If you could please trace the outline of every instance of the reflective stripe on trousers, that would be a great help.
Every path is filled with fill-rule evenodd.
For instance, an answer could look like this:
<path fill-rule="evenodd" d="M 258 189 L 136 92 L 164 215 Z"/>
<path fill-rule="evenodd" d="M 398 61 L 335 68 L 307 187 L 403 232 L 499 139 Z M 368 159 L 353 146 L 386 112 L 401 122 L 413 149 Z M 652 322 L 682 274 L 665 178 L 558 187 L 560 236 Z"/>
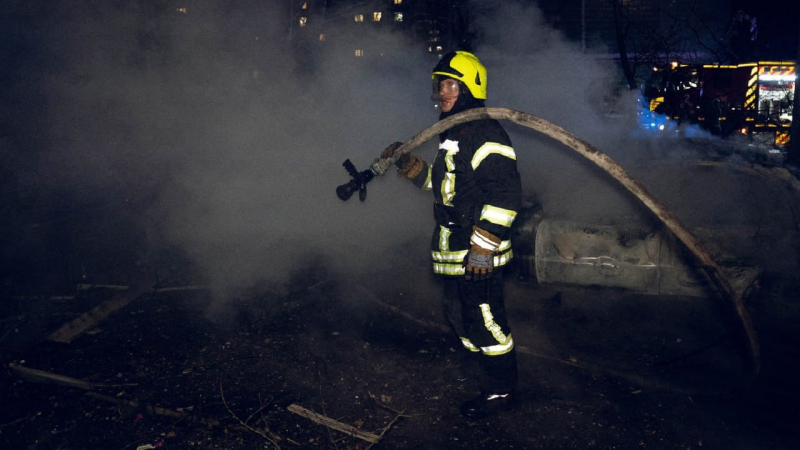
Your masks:
<path fill-rule="evenodd" d="M 467 281 L 462 277 L 444 277 L 444 303 L 446 316 L 458 335 L 465 349 L 478 355 L 481 372 L 480 379 L 481 388 L 488 392 L 501 393 L 513 389 L 517 376 L 516 353 L 511 332 L 506 319 L 503 295 L 503 268 L 497 268 L 491 277 L 487 280 L 477 282 Z"/>

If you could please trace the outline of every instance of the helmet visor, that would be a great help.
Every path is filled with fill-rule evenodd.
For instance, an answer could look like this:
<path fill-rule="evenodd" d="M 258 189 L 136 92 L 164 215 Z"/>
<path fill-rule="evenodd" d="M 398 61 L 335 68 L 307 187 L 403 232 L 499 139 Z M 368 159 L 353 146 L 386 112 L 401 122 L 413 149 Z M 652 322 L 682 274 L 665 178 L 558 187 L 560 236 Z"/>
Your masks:
<path fill-rule="evenodd" d="M 438 102 L 458 99 L 459 94 L 459 84 L 457 80 L 441 76 L 434 76 L 432 84 L 432 93 L 431 100 Z"/>

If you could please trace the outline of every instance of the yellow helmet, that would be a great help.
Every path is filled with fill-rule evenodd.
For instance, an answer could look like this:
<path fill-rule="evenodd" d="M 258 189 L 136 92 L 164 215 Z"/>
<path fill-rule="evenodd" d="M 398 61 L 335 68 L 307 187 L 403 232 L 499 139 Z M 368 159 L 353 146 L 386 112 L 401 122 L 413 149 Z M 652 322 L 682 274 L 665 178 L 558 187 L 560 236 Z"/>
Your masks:
<path fill-rule="evenodd" d="M 452 78 L 457 80 L 467 87 L 474 98 L 482 100 L 486 100 L 487 96 L 487 70 L 474 54 L 464 51 L 455 51 L 444 55 L 432 72 L 432 78 L 435 84 L 437 83 L 437 76 Z"/>

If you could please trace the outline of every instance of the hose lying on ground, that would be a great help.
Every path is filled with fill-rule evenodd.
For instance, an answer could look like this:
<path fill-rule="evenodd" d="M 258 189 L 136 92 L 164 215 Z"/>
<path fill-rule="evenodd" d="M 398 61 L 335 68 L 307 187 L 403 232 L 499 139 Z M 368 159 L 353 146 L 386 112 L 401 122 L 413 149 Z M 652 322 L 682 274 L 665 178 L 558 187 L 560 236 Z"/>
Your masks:
<path fill-rule="evenodd" d="M 416 135 L 396 149 L 391 160 L 392 164 L 403 155 L 410 152 L 420 145 L 447 130 L 461 124 L 477 120 L 486 119 L 507 120 L 542 133 L 574 150 L 597 165 L 619 182 L 651 210 L 659 219 L 691 252 L 725 299 L 732 305 L 745 333 L 751 372 L 754 380 L 760 370 L 760 348 L 756 332 L 744 304 L 744 292 L 736 292 L 720 268 L 698 241 L 666 206 L 648 192 L 646 188 L 628 175 L 624 169 L 602 152 L 556 125 L 527 113 L 503 108 L 477 108 L 468 110 L 439 121 Z"/>

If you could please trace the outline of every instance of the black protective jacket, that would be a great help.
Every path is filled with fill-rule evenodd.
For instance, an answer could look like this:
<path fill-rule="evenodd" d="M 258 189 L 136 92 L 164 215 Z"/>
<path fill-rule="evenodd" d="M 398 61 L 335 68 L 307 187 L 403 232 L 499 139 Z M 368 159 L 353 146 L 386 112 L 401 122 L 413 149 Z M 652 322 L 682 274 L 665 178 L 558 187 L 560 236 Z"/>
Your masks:
<path fill-rule="evenodd" d="M 497 120 L 483 119 L 459 125 L 440 135 L 439 149 L 432 165 L 428 165 L 413 181 L 419 187 L 433 190 L 435 200 L 434 213 L 437 224 L 432 237 L 431 248 L 434 273 L 455 276 L 464 275 L 463 261 L 470 247 L 470 238 L 473 224 L 503 240 L 494 258 L 494 266 L 502 266 L 508 263 L 512 257 L 509 231 L 518 211 L 521 200 L 521 185 L 516 163 L 516 156 L 509 137 Z"/>

